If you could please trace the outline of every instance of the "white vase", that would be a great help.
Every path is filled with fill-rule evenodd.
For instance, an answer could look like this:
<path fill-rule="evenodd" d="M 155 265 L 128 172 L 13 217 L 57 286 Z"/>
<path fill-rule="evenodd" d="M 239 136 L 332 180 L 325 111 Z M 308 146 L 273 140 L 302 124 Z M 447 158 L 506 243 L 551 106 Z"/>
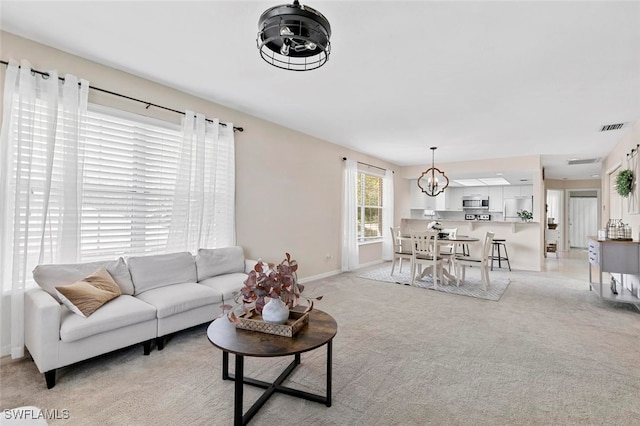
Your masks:
<path fill-rule="evenodd" d="M 289 316 L 289 309 L 287 305 L 278 298 L 271 298 L 265 305 L 262 310 L 262 317 L 265 322 L 272 323 L 281 324 L 285 323 Z"/>

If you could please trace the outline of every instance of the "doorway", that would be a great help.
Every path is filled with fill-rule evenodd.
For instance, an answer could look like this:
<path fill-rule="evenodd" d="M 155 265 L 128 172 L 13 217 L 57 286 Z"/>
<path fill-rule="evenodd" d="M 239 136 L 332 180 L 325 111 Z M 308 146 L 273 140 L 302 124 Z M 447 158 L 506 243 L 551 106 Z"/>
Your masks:
<path fill-rule="evenodd" d="M 569 227 L 568 244 L 570 248 L 587 249 L 589 236 L 597 235 L 598 225 L 598 195 L 596 190 L 591 190 L 587 191 L 569 191 Z"/>

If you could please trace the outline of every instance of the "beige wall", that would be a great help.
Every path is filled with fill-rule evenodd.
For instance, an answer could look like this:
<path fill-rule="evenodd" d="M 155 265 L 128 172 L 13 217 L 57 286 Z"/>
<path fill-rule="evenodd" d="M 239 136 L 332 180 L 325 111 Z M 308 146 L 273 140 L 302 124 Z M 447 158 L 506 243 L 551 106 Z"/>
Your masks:
<path fill-rule="evenodd" d="M 561 180 L 545 179 L 544 184 L 546 189 L 566 189 L 570 190 L 589 189 L 600 189 L 601 185 L 601 179 L 581 180 Z"/>
<path fill-rule="evenodd" d="M 261 258 L 268 261 L 280 261 L 288 251 L 300 263 L 299 278 L 330 274 L 340 270 L 341 252 L 341 201 L 343 156 L 397 171 L 398 166 L 286 128 L 127 73 L 25 39 L 2 31 L 0 45 L 3 59 L 29 60 L 34 68 L 43 71 L 55 69 L 61 75 L 70 73 L 90 81 L 90 85 L 179 110 L 189 109 L 244 127 L 244 133 L 236 133 L 236 210 L 237 244 L 243 247 L 248 258 Z M 179 122 L 181 115 L 152 108 L 145 110 L 145 105 L 90 91 L 90 101 L 120 108 L 136 113 Z M 395 182 L 397 206 L 408 205 L 408 194 L 404 194 L 406 186 L 404 179 L 398 178 Z M 375 256 L 371 254 L 372 247 L 363 250 L 364 262 L 370 261 Z M 0 78 L 4 81 L 5 67 L 0 67 Z M 402 214 L 396 211 L 396 225 Z"/>
<path fill-rule="evenodd" d="M 640 119 L 638 119 L 632 127 L 626 132 L 618 143 L 602 162 L 601 181 L 601 223 L 603 227 L 606 224 L 610 217 L 609 211 L 610 207 L 610 177 L 615 178 L 615 174 L 609 177 L 609 172 L 619 165 L 627 169 L 626 154 L 630 153 L 632 149 L 637 149 L 640 144 Z M 624 214 L 623 221 L 632 225 L 632 236 L 637 240 L 640 232 L 640 214 Z M 623 211 L 627 211 L 626 201 L 623 206 Z"/>

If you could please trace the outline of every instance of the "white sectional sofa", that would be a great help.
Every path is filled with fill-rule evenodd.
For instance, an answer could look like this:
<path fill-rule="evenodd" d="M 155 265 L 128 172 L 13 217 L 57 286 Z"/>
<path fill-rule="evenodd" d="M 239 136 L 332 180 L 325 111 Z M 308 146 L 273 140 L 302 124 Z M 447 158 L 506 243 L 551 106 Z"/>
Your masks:
<path fill-rule="evenodd" d="M 40 287 L 28 290 L 25 295 L 25 344 L 40 372 L 44 373 L 48 389 L 54 387 L 56 369 L 121 348 L 143 342 L 145 356 L 149 354 L 154 339 L 159 350 L 163 349 L 165 336 L 180 330 L 211 321 L 222 313 L 221 305 L 230 301 L 234 293 L 240 290 L 255 261 L 245 260 L 242 248 L 238 246 L 218 249 L 200 249 L 195 256 L 188 252 L 136 257 L 111 261 L 69 265 L 39 265 L 34 270 L 34 278 Z M 105 267 L 123 293 L 85 318 L 74 313 L 59 301 L 54 287 L 71 284 L 88 276 L 101 267 Z"/>

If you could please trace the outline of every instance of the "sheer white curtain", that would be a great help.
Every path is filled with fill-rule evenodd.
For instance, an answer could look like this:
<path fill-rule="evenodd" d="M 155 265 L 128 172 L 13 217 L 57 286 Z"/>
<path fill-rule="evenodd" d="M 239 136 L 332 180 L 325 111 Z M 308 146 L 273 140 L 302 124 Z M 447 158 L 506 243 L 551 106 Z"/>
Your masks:
<path fill-rule="evenodd" d="M 359 265 L 359 250 L 357 238 L 358 227 L 357 222 L 357 178 L 358 174 L 357 161 L 348 159 L 344 161 L 343 182 L 343 233 L 342 256 L 342 271 L 348 271 L 356 269 Z"/>
<path fill-rule="evenodd" d="M 235 244 L 235 221 L 234 206 L 235 170 L 233 124 L 228 122 L 224 127 L 219 125 L 219 119 L 207 121 L 204 115 L 187 110 L 183 122 L 183 141 L 178 170 L 167 251 L 190 251 L 195 253 L 201 247 L 223 247 Z"/>
<path fill-rule="evenodd" d="M 389 170 L 386 170 L 383 180 L 383 193 L 382 232 L 383 237 L 382 252 L 382 256 L 383 260 L 392 260 L 394 247 L 391 235 L 387 230 L 394 225 L 394 182 L 393 171 Z"/>
<path fill-rule="evenodd" d="M 30 63 L 11 60 L 7 68 L 4 89 L 2 130 L 0 134 L 0 277 L 2 289 L 0 300 L 0 316 L 11 320 L 9 330 L 6 323 L 2 325 L 2 353 L 11 353 L 12 358 L 22 357 L 24 342 L 24 290 L 37 263 L 61 263 L 77 261 L 79 252 L 80 199 L 77 191 L 83 180 L 78 178 L 82 172 L 89 82 L 66 74 L 64 83 L 60 84 L 57 73 L 50 70 L 48 78 L 32 72 Z M 4 337 L 8 331 L 9 338 Z"/>

